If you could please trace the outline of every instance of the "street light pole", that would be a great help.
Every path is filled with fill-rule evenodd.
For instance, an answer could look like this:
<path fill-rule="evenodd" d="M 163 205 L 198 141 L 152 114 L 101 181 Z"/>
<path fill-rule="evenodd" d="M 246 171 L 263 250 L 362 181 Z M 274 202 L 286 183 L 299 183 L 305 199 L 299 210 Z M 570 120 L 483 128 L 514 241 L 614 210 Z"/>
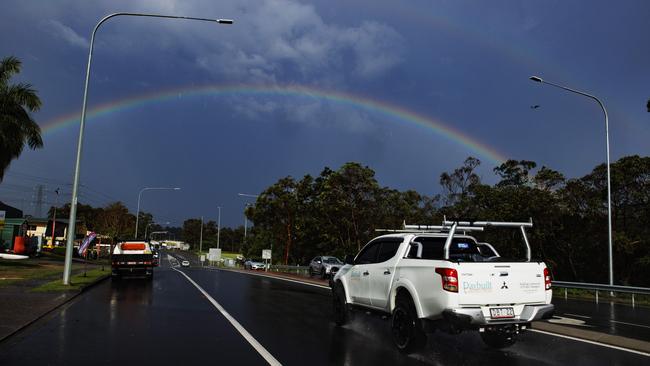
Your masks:
<path fill-rule="evenodd" d="M 182 188 L 176 187 L 146 187 L 139 191 L 138 198 L 136 216 L 136 223 L 135 228 L 134 239 L 137 239 L 138 235 L 139 216 L 140 208 L 141 196 L 144 191 L 149 190 L 179 190 Z M 146 238 L 146 232 L 145 234 L 145 240 Z"/>
<path fill-rule="evenodd" d="M 221 206 L 218 206 L 218 228 L 217 245 L 218 250 L 220 247 L 220 226 L 221 210 Z"/>
<path fill-rule="evenodd" d="M 201 216 L 201 220 L 200 237 L 200 244 L 199 255 L 201 255 L 202 251 L 202 241 L 203 225 L 203 216 Z"/>
<path fill-rule="evenodd" d="M 609 273 L 609 285 L 614 285 L 613 270 L 613 247 L 612 224 L 611 197 L 611 184 L 610 161 L 610 153 L 609 130 L 608 115 L 605 107 L 602 101 L 598 97 L 578 90 L 544 80 L 540 77 L 536 76 L 531 76 L 529 79 L 533 81 L 549 85 L 587 97 L 596 101 L 603 111 L 605 119 L 606 139 L 606 147 L 607 163 L 606 167 L 607 175 L 607 195 L 608 217 L 608 251 Z"/>
<path fill-rule="evenodd" d="M 246 243 L 247 229 L 247 218 L 245 213 L 246 207 L 247 207 L 252 204 L 246 202 L 244 212 L 244 219 L 245 217 L 244 224 L 244 234 L 243 243 L 241 244 L 245 244 Z M 260 196 L 258 195 L 242 193 L 238 193 L 238 196 L 244 197 L 257 198 Z M 241 251 L 243 249 L 240 249 L 240 253 Z"/>
<path fill-rule="evenodd" d="M 74 238 L 76 229 L 76 218 L 81 158 L 87 106 L 87 97 L 90 73 L 95 36 L 97 31 L 102 24 L 113 17 L 122 16 L 148 17 L 159 18 L 194 20 L 200 21 L 215 22 L 219 24 L 233 24 L 233 21 L 229 19 L 212 19 L 165 15 L 155 14 L 133 13 L 122 12 L 107 15 L 97 23 L 92 31 L 87 64 L 84 88 L 82 108 L 75 166 L 73 182 L 69 220 L 68 235 L 66 246 L 66 250 L 63 279 L 63 285 L 70 285 L 70 279 Z"/>
<path fill-rule="evenodd" d="M 148 223 L 145 229 L 145 241 L 147 238 L 148 227 L 155 224 L 155 225 L 159 225 L 163 224 L 168 225 L 171 223 L 169 222 L 162 223 L 154 222 L 150 222 L 152 223 Z M 152 232 L 151 234 L 153 234 Z"/>

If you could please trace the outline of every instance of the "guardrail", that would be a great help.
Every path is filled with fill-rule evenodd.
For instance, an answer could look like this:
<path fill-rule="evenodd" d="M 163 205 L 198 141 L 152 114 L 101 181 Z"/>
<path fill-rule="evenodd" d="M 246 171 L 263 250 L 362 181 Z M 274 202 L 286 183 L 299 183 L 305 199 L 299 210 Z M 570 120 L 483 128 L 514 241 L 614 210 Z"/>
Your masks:
<path fill-rule="evenodd" d="M 553 286 L 556 287 L 564 288 L 565 299 L 567 299 L 567 289 L 580 289 L 593 290 L 595 293 L 595 299 L 597 304 L 599 300 L 599 291 L 609 292 L 626 293 L 631 294 L 631 301 L 632 307 L 635 307 L 635 295 L 650 295 L 650 288 L 626 286 L 586 283 L 575 282 L 557 281 L 552 281 Z"/>

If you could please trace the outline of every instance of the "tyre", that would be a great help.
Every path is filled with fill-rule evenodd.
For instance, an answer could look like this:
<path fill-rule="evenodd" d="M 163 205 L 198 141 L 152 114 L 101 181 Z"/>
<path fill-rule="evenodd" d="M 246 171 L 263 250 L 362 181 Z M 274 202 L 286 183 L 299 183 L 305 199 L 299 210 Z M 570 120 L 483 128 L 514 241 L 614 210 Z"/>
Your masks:
<path fill-rule="evenodd" d="M 321 270 L 320 277 L 321 275 L 321 279 L 326 279 L 327 277 L 326 271 L 324 266 Z"/>
<path fill-rule="evenodd" d="M 333 283 L 332 291 L 333 307 L 334 321 L 337 326 L 342 326 L 348 323 L 351 319 L 350 315 L 350 311 L 347 304 L 346 300 L 345 291 L 342 284 L 339 282 L 334 284 Z"/>
<path fill-rule="evenodd" d="M 516 333 L 506 330 L 492 330 L 480 333 L 482 339 L 485 344 L 491 348 L 500 349 L 506 348 L 511 346 L 516 343 Z"/>
<path fill-rule="evenodd" d="M 426 344 L 426 334 L 424 333 L 421 321 L 417 316 L 415 306 L 411 298 L 407 296 L 398 296 L 395 307 L 392 314 L 391 331 L 394 342 L 399 351 L 406 353 L 412 353 L 422 349 Z"/>

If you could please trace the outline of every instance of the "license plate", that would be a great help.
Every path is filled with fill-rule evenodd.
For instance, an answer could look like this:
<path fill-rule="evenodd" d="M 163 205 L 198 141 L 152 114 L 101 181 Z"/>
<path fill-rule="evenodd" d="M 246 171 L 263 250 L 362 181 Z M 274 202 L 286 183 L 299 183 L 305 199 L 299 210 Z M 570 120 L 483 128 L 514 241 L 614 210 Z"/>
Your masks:
<path fill-rule="evenodd" d="M 502 308 L 490 308 L 490 312 L 491 318 L 495 319 L 496 318 L 512 318 L 515 316 L 513 307 L 504 307 Z"/>

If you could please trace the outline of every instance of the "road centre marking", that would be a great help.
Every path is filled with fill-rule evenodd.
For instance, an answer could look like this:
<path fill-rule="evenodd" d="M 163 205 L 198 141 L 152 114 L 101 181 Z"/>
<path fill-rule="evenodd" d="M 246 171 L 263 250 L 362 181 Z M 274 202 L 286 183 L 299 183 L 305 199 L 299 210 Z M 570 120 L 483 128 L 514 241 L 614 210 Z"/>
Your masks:
<path fill-rule="evenodd" d="M 536 329 L 529 329 L 529 331 L 548 335 L 572 340 L 577 341 L 583 342 L 595 345 L 609 348 L 636 354 L 648 357 L 650 357 L 650 353 L 643 352 L 621 347 L 584 339 L 582 339 L 575 337 L 559 334 L 545 331 Z"/>
<path fill-rule="evenodd" d="M 247 330 L 233 317 L 212 297 L 208 293 L 186 274 L 176 268 L 171 268 L 180 273 L 202 293 L 212 304 L 231 324 L 268 363 L 270 365 L 276 365 L 281 366 L 281 363 L 270 354 Z"/>

